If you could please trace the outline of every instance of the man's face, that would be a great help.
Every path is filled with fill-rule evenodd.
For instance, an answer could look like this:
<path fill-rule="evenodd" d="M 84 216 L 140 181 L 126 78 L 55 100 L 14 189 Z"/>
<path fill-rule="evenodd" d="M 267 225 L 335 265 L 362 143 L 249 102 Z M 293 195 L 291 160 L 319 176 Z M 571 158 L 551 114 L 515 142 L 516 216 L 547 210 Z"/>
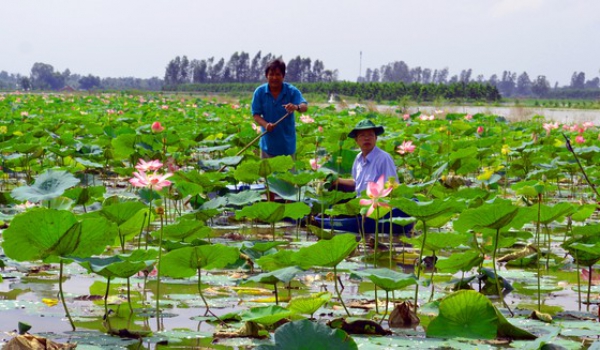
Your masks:
<path fill-rule="evenodd" d="M 376 145 L 377 137 L 374 129 L 369 129 L 367 130 L 361 130 L 356 133 L 356 137 L 355 139 L 357 144 L 361 150 L 364 155 L 366 155 L 372 151 Z"/>
<path fill-rule="evenodd" d="M 284 79 L 284 75 L 282 73 L 279 69 L 270 69 L 266 75 L 267 80 L 269 87 L 276 88 L 277 88 L 281 87 Z"/>

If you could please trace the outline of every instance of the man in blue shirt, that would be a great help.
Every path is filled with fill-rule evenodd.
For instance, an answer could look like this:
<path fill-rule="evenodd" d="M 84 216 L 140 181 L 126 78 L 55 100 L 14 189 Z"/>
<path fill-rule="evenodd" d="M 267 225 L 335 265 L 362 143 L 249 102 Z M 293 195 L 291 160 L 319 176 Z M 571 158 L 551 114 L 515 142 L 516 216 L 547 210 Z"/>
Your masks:
<path fill-rule="evenodd" d="M 307 102 L 303 97 L 300 91 L 291 84 L 284 82 L 286 70 L 286 66 L 283 61 L 276 59 L 268 64 L 265 70 L 265 75 L 268 82 L 260 86 L 255 90 L 251 106 L 253 116 L 255 121 L 267 132 L 260 140 L 261 158 L 268 158 L 283 155 L 289 155 L 294 156 L 296 149 L 296 137 L 294 113 L 296 111 L 302 113 L 307 111 Z M 278 124 L 274 124 L 283 117 L 287 112 L 291 114 Z"/>
<path fill-rule="evenodd" d="M 366 119 L 359 122 L 353 130 L 347 135 L 351 138 L 354 138 L 361 151 L 356 157 L 352 169 L 352 179 L 337 179 L 337 184 L 345 189 L 354 189 L 359 197 L 366 188 L 369 182 L 376 182 L 382 174 L 385 176 L 385 181 L 392 177 L 398 178 L 396 167 L 392 158 L 389 154 L 376 146 L 377 137 L 385 132 L 383 126 L 376 126 L 370 119 Z"/>

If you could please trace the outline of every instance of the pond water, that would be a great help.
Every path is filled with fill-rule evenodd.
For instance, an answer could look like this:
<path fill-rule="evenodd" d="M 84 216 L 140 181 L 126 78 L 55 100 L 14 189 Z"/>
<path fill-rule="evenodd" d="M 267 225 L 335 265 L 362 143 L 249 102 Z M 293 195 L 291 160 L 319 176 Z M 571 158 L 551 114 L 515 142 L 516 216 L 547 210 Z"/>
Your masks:
<path fill-rule="evenodd" d="M 72 331 L 61 304 L 48 306 L 42 300 L 57 299 L 58 287 L 56 276 L 56 266 L 48 267 L 50 271 L 24 272 L 35 265 L 25 264 L 17 267 L 8 265 L 3 273 L 4 279 L 0 284 L 0 330 L 8 334 L 16 328 L 18 321 L 33 325 L 31 332 L 64 342 L 78 342 L 83 349 L 160 349 L 175 348 L 192 349 L 198 346 L 215 346 L 222 344 L 222 349 L 236 349 L 251 348 L 261 342 L 246 340 L 218 340 L 211 345 L 211 334 L 215 331 L 215 326 L 197 319 L 205 314 L 205 308 L 196 291 L 197 278 L 179 279 L 163 278 L 161 289 L 161 317 L 158 324 L 155 317 L 155 303 L 156 281 L 152 276 L 146 280 L 141 276 L 131 278 L 132 295 L 138 308 L 134 314 L 125 313 L 111 316 L 112 327 L 125 327 L 139 331 L 151 331 L 156 333 L 142 342 L 104 336 L 102 292 L 106 285 L 106 279 L 89 274 L 77 264 L 68 264 L 63 287 L 66 292 L 68 306 L 78 328 L 76 332 Z M 247 276 L 248 269 L 239 268 L 222 272 L 209 271 L 203 275 L 203 282 L 209 286 L 205 293 L 214 313 L 219 316 L 255 306 L 266 305 L 262 299 L 272 304 L 272 286 L 256 284 L 247 286 L 261 288 L 259 295 L 232 292 L 231 288 L 236 287 L 240 278 Z M 560 310 L 576 319 L 592 319 L 597 313 L 598 287 L 593 287 L 594 303 L 586 312 L 587 305 L 578 303 L 578 295 L 574 284 L 577 274 L 574 269 L 543 272 L 544 295 L 542 303 L 546 309 Z M 515 284 L 523 284 L 522 289 L 506 294 L 505 301 L 515 314 L 522 315 L 535 306 L 537 302 L 533 289 L 536 271 L 530 269 L 510 268 L 499 265 L 499 273 Z M 301 275 L 288 291 L 280 285 L 280 297 L 303 295 L 324 290 L 333 292 L 335 287 L 328 270 L 317 270 Z M 375 293 L 372 285 L 341 272 L 342 294 L 348 303 L 354 300 L 373 304 Z M 451 275 L 437 272 L 434 278 L 434 298 L 442 297 L 455 279 L 460 278 L 460 274 Z M 299 231 L 292 224 L 282 223 L 276 230 L 292 243 L 299 232 L 301 241 L 295 244 L 302 246 L 307 237 L 314 240 L 303 227 Z M 111 293 L 110 304 L 119 304 L 127 310 L 125 279 L 115 279 L 110 285 L 117 290 Z M 395 261 L 390 265 L 393 269 L 407 273 L 413 273 L 412 266 L 398 263 L 402 250 L 409 254 L 414 251 L 394 243 Z M 270 227 L 260 226 L 245 230 L 245 238 L 270 237 Z M 340 271 L 368 266 L 356 258 L 339 265 Z M 327 310 L 314 317 L 327 319 L 344 316 L 343 310 Z M 413 298 L 414 288 L 393 293 L 397 299 L 405 300 Z M 239 226 L 220 227 L 221 234 L 230 237 L 233 232 L 240 232 Z M 508 315 L 502 303 L 493 294 L 490 298 L 496 306 Z M 421 298 L 428 299 L 432 286 L 424 286 L 421 290 Z M 350 308 L 355 317 L 366 312 L 363 308 Z M 388 259 L 383 257 L 378 265 L 389 267 Z M 385 293 L 379 291 L 380 311 L 384 308 L 381 303 Z M 389 245 L 385 234 L 381 236 L 384 248 Z M 183 334 L 174 336 L 168 334 L 183 329 Z M 555 235 L 554 241 L 559 242 L 563 237 Z M 426 276 L 432 273 L 430 269 L 423 272 Z M 159 345 L 168 339 L 170 345 Z M 557 254 L 564 253 L 557 247 Z M 585 301 L 585 288 L 582 297 Z M 159 329 L 168 331 L 155 332 Z"/>

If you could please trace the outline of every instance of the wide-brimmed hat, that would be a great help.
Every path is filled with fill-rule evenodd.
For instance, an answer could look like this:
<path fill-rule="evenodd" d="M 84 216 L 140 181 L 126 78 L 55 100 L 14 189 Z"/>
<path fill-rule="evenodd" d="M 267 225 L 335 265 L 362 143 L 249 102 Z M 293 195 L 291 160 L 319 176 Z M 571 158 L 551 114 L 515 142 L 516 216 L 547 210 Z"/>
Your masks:
<path fill-rule="evenodd" d="M 383 126 L 376 126 L 372 121 L 368 119 L 363 119 L 365 120 L 360 121 L 355 127 L 348 135 L 348 137 L 352 138 L 356 138 L 357 131 L 364 130 L 374 129 L 375 131 L 376 136 L 378 136 L 384 133 L 384 129 Z"/>

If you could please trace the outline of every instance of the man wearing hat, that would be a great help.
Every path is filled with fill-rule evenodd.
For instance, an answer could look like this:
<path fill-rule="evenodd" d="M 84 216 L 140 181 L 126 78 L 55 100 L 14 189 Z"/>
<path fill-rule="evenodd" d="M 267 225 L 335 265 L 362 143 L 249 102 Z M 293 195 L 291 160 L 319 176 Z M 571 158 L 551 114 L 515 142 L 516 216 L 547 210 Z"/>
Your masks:
<path fill-rule="evenodd" d="M 392 177 L 397 178 L 397 172 L 396 167 L 392 158 L 389 154 L 376 146 L 377 137 L 385 132 L 383 126 L 376 126 L 370 119 L 366 119 L 359 122 L 353 130 L 347 135 L 351 138 L 354 138 L 361 151 L 355 158 L 352 169 L 352 179 L 336 179 L 338 185 L 344 188 L 353 188 L 359 196 L 367 187 L 368 182 L 376 182 L 382 174 L 385 175 L 385 181 Z"/>

